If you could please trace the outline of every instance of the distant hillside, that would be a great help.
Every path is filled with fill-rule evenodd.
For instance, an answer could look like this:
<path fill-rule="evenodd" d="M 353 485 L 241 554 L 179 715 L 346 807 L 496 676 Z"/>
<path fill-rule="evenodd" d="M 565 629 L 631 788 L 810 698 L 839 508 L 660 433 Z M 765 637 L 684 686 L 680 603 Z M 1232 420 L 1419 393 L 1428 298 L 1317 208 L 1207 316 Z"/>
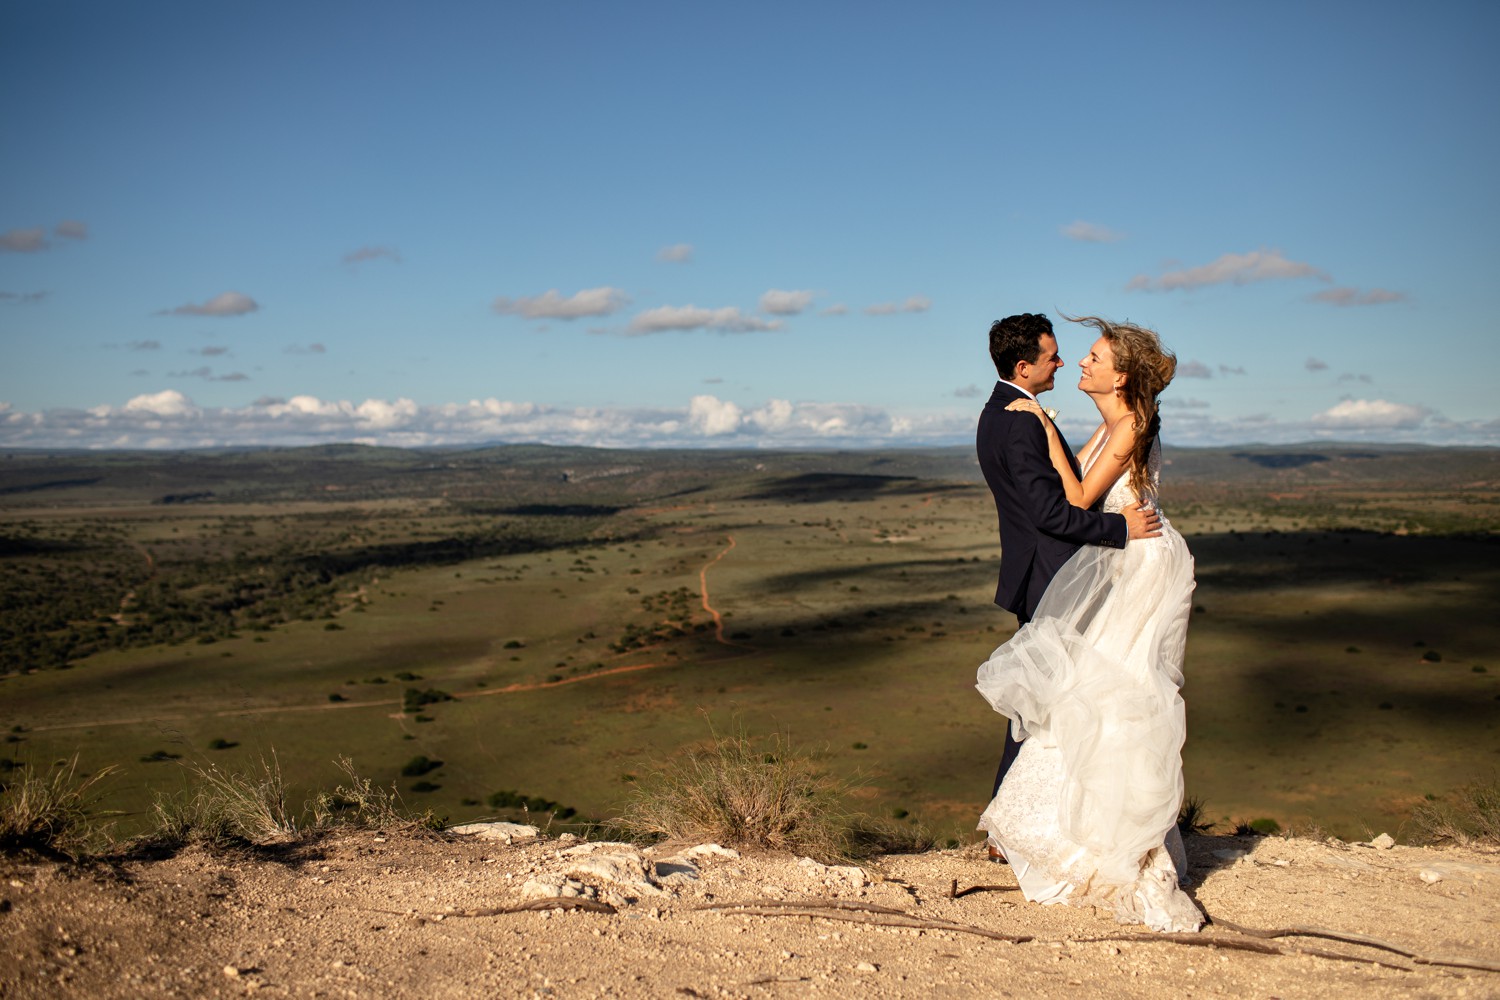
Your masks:
<path fill-rule="evenodd" d="M 629 504 L 705 490 L 771 495 L 791 482 L 793 495 L 817 483 L 808 476 L 867 477 L 977 483 L 982 477 L 969 447 L 870 451 L 628 450 L 505 444 L 477 449 L 402 449 L 342 444 L 233 451 L 119 452 L 11 451 L 0 457 L 0 505 L 11 507 L 156 502 L 247 502 L 405 498 L 493 499 L 499 492 L 518 502 Z M 1493 490 L 1500 486 L 1500 449 L 1310 444 L 1227 448 L 1166 448 L 1167 477 L 1172 483 L 1283 488 L 1312 485 L 1401 487 L 1420 491 Z"/>

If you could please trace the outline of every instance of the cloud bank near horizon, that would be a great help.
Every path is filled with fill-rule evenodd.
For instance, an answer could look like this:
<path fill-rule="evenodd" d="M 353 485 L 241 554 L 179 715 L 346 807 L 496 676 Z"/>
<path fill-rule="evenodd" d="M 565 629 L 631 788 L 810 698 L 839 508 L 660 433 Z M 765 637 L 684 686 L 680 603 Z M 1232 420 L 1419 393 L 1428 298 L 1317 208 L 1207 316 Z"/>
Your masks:
<path fill-rule="evenodd" d="M 504 442 L 630 448 L 697 447 L 770 448 L 851 448 L 965 446 L 973 441 L 974 408 L 902 412 L 864 404 L 773 399 L 751 406 L 704 393 L 677 407 L 560 407 L 530 402 L 489 399 L 427 405 L 408 399 L 324 400 L 314 396 L 264 397 L 240 407 L 205 407 L 175 388 L 134 396 L 122 405 L 24 412 L 0 402 L 0 446 L 12 448 L 161 449 L 314 444 L 349 442 L 400 447 L 455 446 Z M 1209 405 L 1190 400 L 1174 405 L 1164 398 L 1164 439 L 1168 445 L 1199 446 L 1336 441 L 1500 446 L 1500 420 L 1452 422 L 1434 410 L 1376 399 L 1346 399 L 1306 420 L 1288 421 L 1265 414 L 1235 419 L 1213 418 Z M 1091 420 L 1065 416 L 1059 422 L 1067 436 L 1080 441 L 1094 429 Z"/>

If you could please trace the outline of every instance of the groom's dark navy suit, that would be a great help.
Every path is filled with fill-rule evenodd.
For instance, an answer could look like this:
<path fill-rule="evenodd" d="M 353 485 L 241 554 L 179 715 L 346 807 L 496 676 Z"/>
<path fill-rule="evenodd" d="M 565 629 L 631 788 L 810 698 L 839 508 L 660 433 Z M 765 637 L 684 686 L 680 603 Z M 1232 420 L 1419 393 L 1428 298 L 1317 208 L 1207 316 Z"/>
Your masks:
<path fill-rule="evenodd" d="M 1045 431 L 1033 413 L 1005 410 L 1009 403 L 1026 395 L 1011 383 L 999 380 L 979 419 L 976 442 L 979 464 L 997 507 L 1001 545 L 1001 565 L 995 603 L 1015 614 L 1022 625 L 1030 621 L 1051 579 L 1081 545 L 1094 544 L 1118 548 L 1125 546 L 1129 532 L 1124 516 L 1077 508 L 1068 503 L 1061 481 L 1051 463 Z M 995 784 L 995 791 L 1018 750 L 1007 726 L 1005 746 Z M 1063 446 L 1076 475 L 1079 471 L 1076 459 L 1064 441 Z"/>

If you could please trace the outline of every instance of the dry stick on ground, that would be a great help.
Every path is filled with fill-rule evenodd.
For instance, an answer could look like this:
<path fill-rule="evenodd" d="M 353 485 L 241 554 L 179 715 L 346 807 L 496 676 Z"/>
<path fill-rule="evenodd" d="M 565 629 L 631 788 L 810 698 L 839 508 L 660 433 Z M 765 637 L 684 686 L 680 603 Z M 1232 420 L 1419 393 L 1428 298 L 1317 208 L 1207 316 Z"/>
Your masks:
<path fill-rule="evenodd" d="M 1314 937 L 1362 945 L 1391 952 L 1407 958 L 1417 964 L 1461 968 L 1500 973 L 1500 964 L 1468 959 L 1433 958 L 1423 956 L 1397 945 L 1369 936 L 1310 926 L 1297 926 L 1273 929 L 1261 929 L 1242 926 L 1223 919 L 1214 919 L 1214 925 L 1245 935 L 1266 939 L 1295 936 Z"/>
<path fill-rule="evenodd" d="M 886 926 L 945 931 L 967 934 L 1019 944 L 1037 940 L 1033 935 L 1011 935 L 967 924 L 933 918 L 923 918 L 891 908 L 838 901 L 815 902 L 808 901 L 752 900 L 740 903 L 707 904 L 696 909 L 715 911 L 734 911 L 757 916 L 800 916 Z M 1145 943 L 1167 943 L 1278 955 L 1298 954 L 1334 960 L 1378 965 L 1385 968 L 1410 972 L 1412 968 L 1370 958 L 1293 945 L 1284 947 L 1271 943 L 1264 938 L 1299 933 L 1293 930 L 1284 932 L 1263 932 L 1236 937 L 1202 933 L 1125 932 L 1081 938 L 1064 938 L 1069 943 L 1136 942 Z M 1329 931 L 1320 934 L 1345 942 L 1385 948 L 1408 957 L 1415 963 L 1500 972 L 1500 968 L 1483 963 L 1425 958 L 1382 943 Z"/>
<path fill-rule="evenodd" d="M 427 914 L 414 911 L 400 911 L 376 908 L 357 908 L 364 911 L 406 917 L 414 917 L 430 920 L 487 917 L 526 912 L 551 910 L 582 911 L 606 914 L 614 914 L 618 912 L 613 905 L 600 901 L 581 898 L 561 897 L 546 897 L 511 906 Z"/>

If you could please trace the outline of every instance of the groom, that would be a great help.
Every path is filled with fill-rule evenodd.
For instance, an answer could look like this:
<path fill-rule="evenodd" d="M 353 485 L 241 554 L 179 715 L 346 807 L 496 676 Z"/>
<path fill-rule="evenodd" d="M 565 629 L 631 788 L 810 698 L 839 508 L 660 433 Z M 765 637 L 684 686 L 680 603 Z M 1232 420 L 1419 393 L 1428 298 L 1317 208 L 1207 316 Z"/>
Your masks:
<path fill-rule="evenodd" d="M 1041 314 L 1020 314 L 993 323 L 989 335 L 990 352 L 1000 378 L 980 417 L 977 432 L 977 453 L 982 472 L 993 495 L 998 513 L 1002 557 L 995 603 L 1015 614 L 1021 626 L 1029 622 L 1054 575 L 1081 545 L 1092 544 L 1121 548 L 1131 539 L 1159 536 L 1160 518 L 1156 510 L 1129 509 L 1119 514 L 1080 509 L 1068 504 L 1061 481 L 1050 460 L 1045 430 L 1033 414 L 1005 409 L 1013 400 L 1035 397 L 1053 387 L 1055 372 L 1064 365 L 1049 320 Z M 1008 729 L 992 798 L 1020 748 Z M 1079 471 L 1077 461 L 1064 440 L 1063 446 L 1075 474 Z"/>

